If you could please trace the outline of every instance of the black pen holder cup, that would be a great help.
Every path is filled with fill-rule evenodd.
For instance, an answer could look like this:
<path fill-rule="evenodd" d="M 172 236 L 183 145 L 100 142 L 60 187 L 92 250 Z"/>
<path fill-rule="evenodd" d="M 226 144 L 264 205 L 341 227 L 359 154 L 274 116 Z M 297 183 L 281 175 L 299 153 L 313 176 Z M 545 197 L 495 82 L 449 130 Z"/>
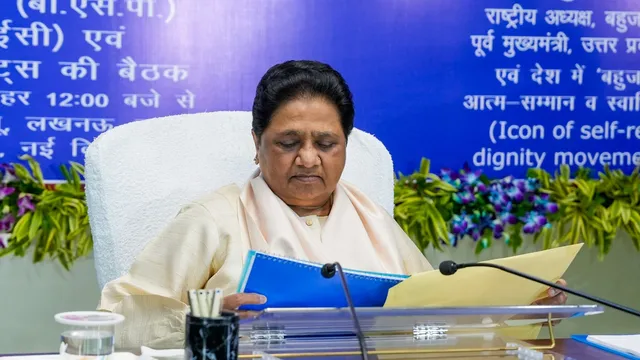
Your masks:
<path fill-rule="evenodd" d="M 190 313 L 186 315 L 185 342 L 185 360 L 234 360 L 238 359 L 239 335 L 239 318 L 237 314 L 229 312 L 223 312 L 219 318 L 204 318 L 192 316 Z"/>

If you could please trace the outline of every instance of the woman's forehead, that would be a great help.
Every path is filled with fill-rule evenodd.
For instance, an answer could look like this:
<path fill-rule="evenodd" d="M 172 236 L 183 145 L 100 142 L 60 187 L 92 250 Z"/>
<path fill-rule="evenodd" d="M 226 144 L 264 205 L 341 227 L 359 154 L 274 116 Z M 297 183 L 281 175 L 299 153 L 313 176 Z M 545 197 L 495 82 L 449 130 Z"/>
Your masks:
<path fill-rule="evenodd" d="M 308 133 L 312 132 L 319 133 L 333 133 L 341 131 L 340 115 L 335 107 L 326 101 L 309 99 L 311 100 L 302 99 L 292 101 L 284 105 L 275 112 L 267 128 L 274 132 L 281 133 L 287 132 L 291 135 L 296 135 L 296 133 Z"/>
<path fill-rule="evenodd" d="M 274 131 L 275 136 L 301 136 L 310 135 L 317 138 L 328 137 L 339 135 L 339 132 L 328 130 L 320 131 L 308 129 L 310 130 L 285 129 L 281 131 Z"/>

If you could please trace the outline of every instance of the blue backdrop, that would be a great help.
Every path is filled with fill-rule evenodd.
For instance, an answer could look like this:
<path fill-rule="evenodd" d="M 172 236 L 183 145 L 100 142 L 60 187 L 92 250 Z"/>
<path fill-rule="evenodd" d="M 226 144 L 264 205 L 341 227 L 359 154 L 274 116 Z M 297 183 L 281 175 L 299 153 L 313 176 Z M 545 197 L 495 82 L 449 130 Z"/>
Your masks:
<path fill-rule="evenodd" d="M 640 158 L 638 143 L 640 136 L 640 2 L 619 0 L 533 0 L 516 2 L 507 0 L 71 0 L 3 0 L 0 19 L 0 161 L 13 161 L 23 153 L 33 154 L 44 166 L 46 179 L 58 179 L 57 165 L 72 160 L 81 162 L 87 145 L 96 135 L 114 126 L 139 119 L 174 114 L 221 110 L 249 110 L 259 77 L 273 64 L 290 59 L 315 59 L 327 62 L 342 72 L 351 86 L 356 100 L 356 126 L 377 135 L 391 151 L 398 171 L 406 173 L 416 169 L 422 156 L 432 158 L 434 167 L 459 167 L 466 161 L 492 175 L 523 175 L 527 167 L 540 166 L 551 171 L 561 163 L 601 168 L 604 163 L 629 171 Z"/>

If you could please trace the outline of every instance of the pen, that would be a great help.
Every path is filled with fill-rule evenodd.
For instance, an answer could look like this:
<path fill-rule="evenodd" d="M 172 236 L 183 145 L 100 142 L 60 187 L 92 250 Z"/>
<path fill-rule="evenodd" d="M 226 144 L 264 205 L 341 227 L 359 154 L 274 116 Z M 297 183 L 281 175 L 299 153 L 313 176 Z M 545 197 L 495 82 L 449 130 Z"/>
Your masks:
<path fill-rule="evenodd" d="M 207 311 L 205 315 L 209 317 L 211 317 L 212 302 L 213 302 L 214 290 L 208 289 L 206 291 L 206 309 Z"/>
<path fill-rule="evenodd" d="M 210 316 L 211 318 L 215 318 L 220 316 L 223 300 L 223 293 L 222 289 L 218 288 L 216 288 L 213 293 L 213 299 L 210 312 Z"/>
<path fill-rule="evenodd" d="M 199 317 L 204 317 L 208 316 L 207 302 L 206 295 L 206 290 L 202 289 L 197 291 L 198 305 L 199 305 L 198 310 L 199 308 Z"/>
<path fill-rule="evenodd" d="M 198 300 L 196 291 L 194 290 L 189 290 L 188 293 L 188 298 L 192 315 L 196 317 L 200 317 L 200 312 Z"/>

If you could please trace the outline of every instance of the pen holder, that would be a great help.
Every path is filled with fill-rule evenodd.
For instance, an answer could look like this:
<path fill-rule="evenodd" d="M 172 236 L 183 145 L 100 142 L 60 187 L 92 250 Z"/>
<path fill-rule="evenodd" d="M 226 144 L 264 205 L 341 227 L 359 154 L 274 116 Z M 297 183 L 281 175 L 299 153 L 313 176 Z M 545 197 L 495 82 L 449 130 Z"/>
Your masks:
<path fill-rule="evenodd" d="M 223 312 L 219 318 L 208 318 L 196 317 L 190 314 L 186 314 L 185 345 L 185 360 L 207 360 L 211 359 L 224 360 L 236 360 L 238 357 L 239 335 L 239 318 L 237 314 L 229 312 Z"/>

